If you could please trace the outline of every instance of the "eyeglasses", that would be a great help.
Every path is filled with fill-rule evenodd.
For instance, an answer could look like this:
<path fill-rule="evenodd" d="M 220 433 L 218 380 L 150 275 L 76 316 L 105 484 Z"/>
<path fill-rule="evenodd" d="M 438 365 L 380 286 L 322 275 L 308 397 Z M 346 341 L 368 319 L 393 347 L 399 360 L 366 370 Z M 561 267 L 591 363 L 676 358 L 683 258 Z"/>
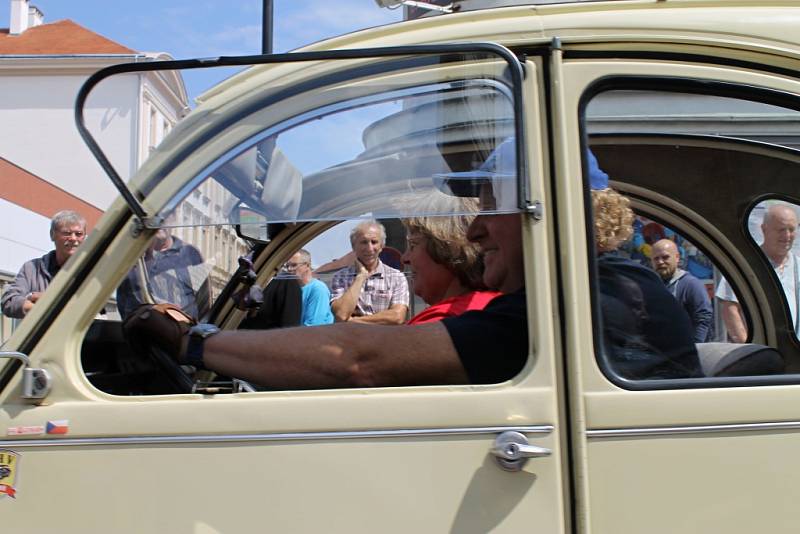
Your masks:
<path fill-rule="evenodd" d="M 300 262 L 298 263 L 288 262 L 284 264 L 284 268 L 288 270 L 293 270 L 302 265 L 308 265 L 308 262 Z"/>

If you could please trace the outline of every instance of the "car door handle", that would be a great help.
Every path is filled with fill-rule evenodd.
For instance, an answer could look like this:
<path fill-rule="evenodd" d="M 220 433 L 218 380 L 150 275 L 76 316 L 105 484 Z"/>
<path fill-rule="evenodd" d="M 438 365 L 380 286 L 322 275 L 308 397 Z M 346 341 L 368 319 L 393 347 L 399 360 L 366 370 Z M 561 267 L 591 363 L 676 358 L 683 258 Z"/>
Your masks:
<path fill-rule="evenodd" d="M 490 451 L 494 456 L 499 466 L 505 470 L 512 471 L 520 471 L 529 458 L 549 457 L 553 452 L 549 449 L 529 444 L 527 437 L 522 433 L 514 431 L 507 431 L 500 434 L 496 439 L 493 446 Z"/>

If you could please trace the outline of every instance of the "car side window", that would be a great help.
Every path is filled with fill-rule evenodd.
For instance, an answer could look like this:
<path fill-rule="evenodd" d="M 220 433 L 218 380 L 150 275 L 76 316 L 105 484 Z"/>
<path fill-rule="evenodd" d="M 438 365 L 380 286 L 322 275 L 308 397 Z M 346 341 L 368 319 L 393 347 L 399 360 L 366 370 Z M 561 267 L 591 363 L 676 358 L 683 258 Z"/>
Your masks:
<path fill-rule="evenodd" d="M 707 379 L 718 377 L 758 377 L 792 372 L 800 355 L 796 341 L 793 309 L 788 297 L 795 298 L 793 289 L 784 295 L 780 274 L 791 288 L 789 249 L 793 246 L 797 220 L 790 177 L 800 170 L 800 156 L 782 133 L 785 121 L 798 119 L 797 103 L 787 98 L 785 107 L 776 104 L 776 99 L 749 89 L 734 90 L 728 85 L 702 87 L 688 79 L 680 86 L 672 80 L 672 90 L 614 88 L 596 92 L 584 107 L 588 140 L 585 152 L 585 180 L 591 191 L 591 247 L 596 254 L 596 332 L 598 363 L 610 379 L 628 388 L 703 387 Z M 765 254 L 763 243 L 784 256 Z M 765 213 L 773 214 L 765 228 L 762 222 Z M 764 196 L 782 197 L 765 203 Z"/>
<path fill-rule="evenodd" d="M 484 285 L 482 257 L 466 238 L 468 225 L 479 215 L 504 217 L 518 231 L 520 210 L 516 174 L 517 144 L 512 96 L 501 69 L 489 62 L 465 81 L 377 87 L 340 90 L 340 99 L 266 127 L 255 120 L 243 120 L 249 134 L 186 181 L 159 211 L 165 222 L 136 264 L 131 266 L 116 292 L 123 320 L 142 302 L 175 304 L 194 320 L 210 321 L 227 329 L 268 329 L 299 324 L 271 311 L 291 312 L 286 303 L 302 298 L 299 315 L 305 316 L 307 289 L 312 288 L 320 317 L 330 311 L 334 321 L 398 325 L 417 318 L 426 303 L 439 305 L 424 318 L 427 322 L 483 308 L 499 294 Z M 93 325 L 83 344 L 82 364 L 89 379 L 97 388 L 113 394 L 132 395 L 221 391 L 216 379 L 234 383 L 226 390 L 237 391 L 242 381 L 177 364 L 178 359 L 141 346 L 147 340 L 127 339 L 119 321 Z M 527 346 L 521 346 L 513 367 L 517 373 L 527 358 Z M 334 239 L 341 248 L 332 254 L 323 247 Z M 311 327 L 331 322 L 329 317 L 319 322 L 299 320 Z M 426 264 L 433 276 L 423 277 L 421 271 Z"/>

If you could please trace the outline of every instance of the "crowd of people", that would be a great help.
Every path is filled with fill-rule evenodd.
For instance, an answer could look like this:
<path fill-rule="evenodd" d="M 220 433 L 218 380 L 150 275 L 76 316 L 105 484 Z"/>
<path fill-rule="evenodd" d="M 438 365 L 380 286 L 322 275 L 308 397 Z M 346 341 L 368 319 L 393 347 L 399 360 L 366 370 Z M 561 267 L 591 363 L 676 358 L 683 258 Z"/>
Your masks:
<path fill-rule="evenodd" d="M 407 243 L 401 259 L 403 272 L 381 261 L 387 230 L 376 219 L 359 222 L 350 233 L 353 262 L 334 273 L 329 285 L 316 278 L 309 251 L 298 249 L 285 264 L 282 273 L 263 289 L 257 286 L 249 257 L 239 259 L 245 287 L 233 296 L 237 306 L 248 311 L 239 331 L 200 333 L 188 323 L 176 329 L 169 313 L 151 313 L 156 302 L 174 303 L 196 322 L 210 310 L 210 291 L 207 280 L 199 283 L 194 268 L 205 263 L 197 248 L 160 229 L 142 259 L 132 268 L 116 292 L 127 335 L 154 340 L 180 361 L 269 387 L 317 388 L 374 385 L 493 383 L 512 378 L 524 367 L 529 353 L 520 214 L 488 215 L 494 201 L 491 179 L 476 188 L 459 188 L 463 195 L 439 193 L 430 196 L 418 212 L 455 215 L 413 217 L 403 220 Z M 695 344 L 713 339 L 713 306 L 703 283 L 681 267 L 681 255 L 675 242 L 666 238 L 652 244 L 650 269 L 617 253 L 619 246 L 632 236 L 634 216 L 627 198 L 608 186 L 608 178 L 591 152 L 587 152 L 593 212 L 603 362 L 613 373 L 628 380 L 703 377 Z M 22 318 L 31 310 L 53 277 L 86 238 L 86 221 L 76 212 L 62 211 L 53 216 L 50 233 L 55 250 L 26 263 L 2 296 L 2 311 L 8 316 Z M 797 259 L 791 251 L 798 220 L 793 207 L 774 203 L 766 212 L 762 225 L 764 251 L 780 279 L 797 333 L 800 286 Z M 747 341 L 746 323 L 736 296 L 724 278 L 716 290 L 730 341 Z M 414 293 L 428 305 L 421 312 L 409 318 L 409 274 Z M 293 326 L 318 326 L 313 330 L 285 328 Z"/>

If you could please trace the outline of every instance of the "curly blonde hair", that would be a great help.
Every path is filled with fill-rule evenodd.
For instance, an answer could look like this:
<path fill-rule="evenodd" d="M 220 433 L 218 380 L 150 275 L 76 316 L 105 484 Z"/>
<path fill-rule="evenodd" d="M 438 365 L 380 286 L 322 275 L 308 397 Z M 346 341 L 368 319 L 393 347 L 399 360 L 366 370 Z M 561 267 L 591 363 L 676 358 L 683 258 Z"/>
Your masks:
<path fill-rule="evenodd" d="M 596 248 L 598 252 L 607 252 L 615 250 L 633 235 L 633 228 L 634 214 L 629 205 L 631 200 L 614 190 L 609 188 L 607 189 L 591 191 L 593 208 Z"/>

